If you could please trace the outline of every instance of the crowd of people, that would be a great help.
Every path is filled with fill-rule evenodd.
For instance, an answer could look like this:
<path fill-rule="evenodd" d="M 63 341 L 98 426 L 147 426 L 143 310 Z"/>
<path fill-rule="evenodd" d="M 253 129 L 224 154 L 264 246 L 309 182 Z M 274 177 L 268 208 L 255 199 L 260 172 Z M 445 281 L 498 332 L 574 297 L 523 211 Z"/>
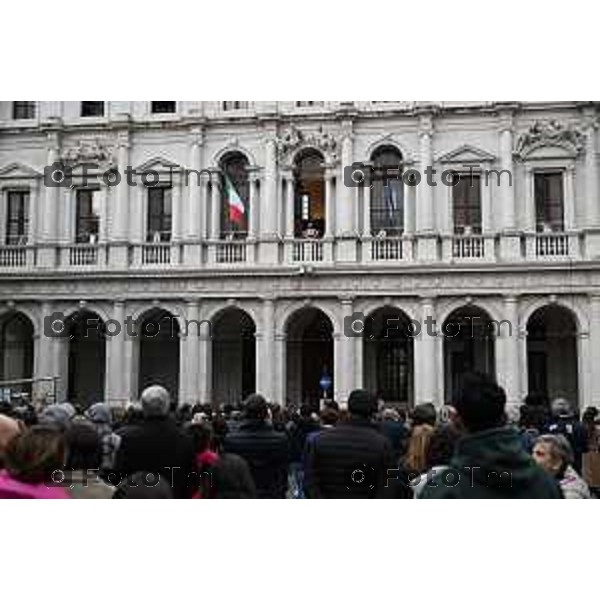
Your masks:
<path fill-rule="evenodd" d="M 169 498 L 217 499 L 228 498 L 593 498 L 596 491 L 585 467 L 599 453 L 598 410 L 590 406 L 580 418 L 566 400 L 529 395 L 518 411 L 507 405 L 504 390 L 484 374 L 467 375 L 451 403 L 438 411 L 432 403 L 419 403 L 407 414 L 380 401 L 364 389 L 351 392 L 343 409 L 334 401 L 325 401 L 319 415 L 309 405 L 295 408 L 271 404 L 259 394 L 251 394 L 240 406 L 174 405 L 167 391 L 161 386 L 150 386 L 141 393 L 140 402 L 122 410 L 100 402 L 84 409 L 64 402 L 43 407 L 0 405 L 0 498 L 112 498 L 116 499 Z"/>

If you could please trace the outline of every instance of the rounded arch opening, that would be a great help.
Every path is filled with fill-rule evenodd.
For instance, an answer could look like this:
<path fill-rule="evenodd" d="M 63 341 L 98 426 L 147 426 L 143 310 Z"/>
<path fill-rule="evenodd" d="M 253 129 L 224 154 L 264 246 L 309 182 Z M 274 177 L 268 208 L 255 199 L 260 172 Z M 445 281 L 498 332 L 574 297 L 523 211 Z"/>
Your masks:
<path fill-rule="evenodd" d="M 89 310 L 83 310 L 70 315 L 65 324 L 69 337 L 68 360 L 67 396 L 71 402 L 84 406 L 88 406 L 96 402 L 104 401 L 106 349 L 106 340 L 103 320 L 96 312 Z"/>
<path fill-rule="evenodd" d="M 21 312 L 11 312 L 0 317 L 0 381 L 13 381 L 33 378 L 34 347 L 34 327 L 30 318 Z M 24 399 L 31 398 L 31 386 L 28 382 L 9 384 L 6 388 L 12 397 L 18 397 Z"/>
<path fill-rule="evenodd" d="M 294 160 L 294 187 L 292 191 L 294 198 L 294 212 L 293 216 L 294 228 L 294 238 L 323 238 L 326 228 L 326 204 L 324 155 L 319 151 L 312 148 L 307 148 L 298 153 Z"/>
<path fill-rule="evenodd" d="M 220 237 L 224 239 L 243 239 L 247 237 L 249 228 L 250 194 L 249 161 L 245 154 L 239 151 L 230 151 L 220 158 L 219 165 L 221 172 L 221 184 Z"/>
<path fill-rule="evenodd" d="M 404 187 L 402 179 L 403 165 L 403 158 L 401 153 L 395 146 L 383 145 L 375 149 L 371 156 L 371 161 L 374 171 L 371 192 L 370 213 L 371 235 L 378 237 L 400 237 L 404 231 L 404 214 L 405 210 Z"/>
<path fill-rule="evenodd" d="M 255 340 L 256 330 L 254 320 L 247 312 L 239 308 L 227 308 L 218 314 L 212 321 L 212 401 L 218 403 L 227 403 L 237 405 L 247 396 L 256 391 L 256 344 Z"/>
<path fill-rule="evenodd" d="M 364 384 L 367 389 L 388 403 L 397 405 L 403 408 L 408 408 L 414 404 L 414 336 L 416 332 L 411 327 L 411 320 L 401 309 L 394 307 L 381 307 L 372 312 L 367 319 L 363 340 L 364 364 Z"/>
<path fill-rule="evenodd" d="M 578 405 L 579 390 L 578 373 L 577 321 L 575 315 L 566 307 L 555 305 L 548 305 L 539 308 L 531 314 L 527 324 L 528 393 L 540 395 L 550 400 L 563 397 L 570 401 L 574 407 Z"/>
<path fill-rule="evenodd" d="M 477 306 L 465 306 L 456 309 L 449 314 L 443 324 L 441 333 L 443 337 L 444 349 L 444 377 L 445 401 L 450 402 L 453 396 L 460 387 L 464 377 L 468 373 L 475 372 L 484 373 L 496 379 L 495 352 L 496 324 L 485 310 Z"/>
<path fill-rule="evenodd" d="M 304 404 L 310 405 L 314 410 L 319 411 L 320 399 L 333 397 L 335 385 L 333 374 L 334 361 L 333 340 L 333 326 L 329 317 L 321 310 L 315 307 L 304 307 L 293 313 L 289 318 L 286 324 L 286 393 L 287 401 L 297 406 Z M 322 383 L 328 381 L 330 385 L 322 386 Z"/>
<path fill-rule="evenodd" d="M 137 320 L 137 334 L 139 342 L 139 365 L 138 388 L 140 392 L 145 388 L 151 385 L 160 385 L 166 388 L 174 401 L 178 398 L 179 383 L 180 349 L 180 329 L 178 319 L 166 309 L 157 308 L 144 312 Z"/>

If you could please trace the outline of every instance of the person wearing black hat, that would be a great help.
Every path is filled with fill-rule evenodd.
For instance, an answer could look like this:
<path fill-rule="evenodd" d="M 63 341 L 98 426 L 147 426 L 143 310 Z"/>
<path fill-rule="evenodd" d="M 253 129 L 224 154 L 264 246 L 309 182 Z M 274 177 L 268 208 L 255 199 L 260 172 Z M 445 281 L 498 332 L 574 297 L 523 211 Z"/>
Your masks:
<path fill-rule="evenodd" d="M 308 450 L 305 483 L 305 493 L 308 498 L 384 498 L 390 470 L 394 470 L 393 452 L 390 444 L 386 437 L 381 434 L 372 419 L 377 410 L 377 402 L 374 396 L 365 390 L 355 390 L 349 395 L 348 404 L 350 419 L 333 428 L 322 431 L 315 439 Z"/>

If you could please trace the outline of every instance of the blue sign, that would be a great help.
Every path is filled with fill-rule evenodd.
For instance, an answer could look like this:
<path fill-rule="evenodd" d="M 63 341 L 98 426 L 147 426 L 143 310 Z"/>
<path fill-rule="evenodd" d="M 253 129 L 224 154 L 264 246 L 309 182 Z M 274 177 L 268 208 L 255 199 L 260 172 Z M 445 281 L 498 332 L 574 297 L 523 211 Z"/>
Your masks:
<path fill-rule="evenodd" d="M 319 383 L 319 384 L 322 390 L 328 390 L 332 387 L 332 383 L 333 383 L 332 379 L 329 375 L 325 374 L 321 376 Z"/>

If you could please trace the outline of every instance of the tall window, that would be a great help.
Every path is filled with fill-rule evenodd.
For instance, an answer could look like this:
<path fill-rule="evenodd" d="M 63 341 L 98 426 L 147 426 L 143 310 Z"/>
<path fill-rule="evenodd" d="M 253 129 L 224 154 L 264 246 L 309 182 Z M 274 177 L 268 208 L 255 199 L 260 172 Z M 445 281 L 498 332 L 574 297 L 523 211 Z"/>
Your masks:
<path fill-rule="evenodd" d="M 155 114 L 159 114 L 176 113 L 176 101 L 151 101 L 151 112 Z"/>
<path fill-rule="evenodd" d="M 297 156 L 294 172 L 295 176 L 294 205 L 294 236 L 298 238 L 322 238 L 325 231 L 325 203 L 324 158 L 322 154 L 315 150 L 308 150 Z"/>
<path fill-rule="evenodd" d="M 168 187 L 156 187 L 148 189 L 147 233 L 147 241 L 156 243 L 161 242 L 168 242 L 171 240 L 172 218 L 172 190 Z"/>
<path fill-rule="evenodd" d="M 564 231 L 564 199 L 563 176 L 562 172 L 541 172 L 534 174 L 534 186 L 536 221 L 536 229 L 538 232 L 549 231 Z"/>
<path fill-rule="evenodd" d="M 10 191 L 7 195 L 7 211 L 6 234 L 6 245 L 12 245 L 23 244 L 27 242 L 29 215 L 29 191 Z"/>
<path fill-rule="evenodd" d="M 224 111 L 246 109 L 250 106 L 248 101 L 223 101 L 222 106 Z"/>
<path fill-rule="evenodd" d="M 296 107 L 306 107 L 321 106 L 325 103 L 322 101 L 296 101 Z"/>
<path fill-rule="evenodd" d="M 396 148 L 384 147 L 375 151 L 372 156 L 372 161 L 374 169 L 373 186 L 371 190 L 371 205 L 370 209 L 371 225 L 371 235 L 376 236 L 401 236 L 404 229 L 404 189 L 402 179 L 402 156 Z"/>
<path fill-rule="evenodd" d="M 31 119 L 35 118 L 35 101 L 14 101 L 13 104 L 13 119 L 17 120 L 20 119 Z"/>
<path fill-rule="evenodd" d="M 98 240 L 100 221 L 100 213 L 99 196 L 97 190 L 83 189 L 79 189 L 76 195 L 76 243 L 96 243 Z"/>
<path fill-rule="evenodd" d="M 81 117 L 100 117 L 104 116 L 104 101 L 81 101 Z"/>
<path fill-rule="evenodd" d="M 248 160 L 244 155 L 236 152 L 225 156 L 221 162 L 221 169 L 223 174 L 222 189 L 221 234 L 222 238 L 245 238 L 248 232 L 249 216 L 249 202 L 250 184 L 248 176 Z"/>
<path fill-rule="evenodd" d="M 461 174 L 457 185 L 452 188 L 453 192 L 453 209 L 454 231 L 455 235 L 482 234 L 481 195 L 481 179 L 479 174 Z"/>

